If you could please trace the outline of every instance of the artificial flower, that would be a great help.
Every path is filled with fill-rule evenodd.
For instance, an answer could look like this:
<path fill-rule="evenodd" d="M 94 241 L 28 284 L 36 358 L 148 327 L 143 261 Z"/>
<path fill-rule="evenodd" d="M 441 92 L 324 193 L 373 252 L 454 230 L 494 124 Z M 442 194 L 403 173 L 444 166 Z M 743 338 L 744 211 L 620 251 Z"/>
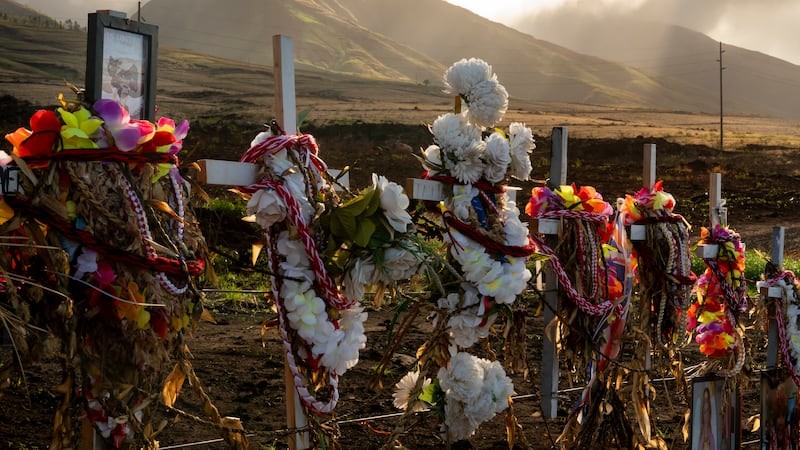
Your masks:
<path fill-rule="evenodd" d="M 6 140 L 14 146 L 13 153 L 21 158 L 46 156 L 53 152 L 56 143 L 59 137 L 62 126 L 60 121 L 53 111 L 49 110 L 39 110 L 31 117 L 30 121 L 31 131 L 24 128 L 18 128 L 14 133 L 5 135 Z"/>
<path fill-rule="evenodd" d="M 483 157 L 485 164 L 483 176 L 488 182 L 495 184 L 499 183 L 504 180 L 509 166 L 511 162 L 511 157 L 508 142 L 503 134 L 495 131 L 484 140 L 486 145 Z"/>
<path fill-rule="evenodd" d="M 105 123 L 106 130 L 113 138 L 115 146 L 122 151 L 130 151 L 134 150 L 141 144 L 147 141 L 153 137 L 155 133 L 155 128 L 152 123 L 146 121 L 131 119 L 127 110 L 115 101 L 108 99 L 99 99 L 94 103 L 93 108 L 103 120 Z"/>
<path fill-rule="evenodd" d="M 401 186 L 396 183 L 388 181 L 386 177 L 373 174 L 372 178 L 373 184 L 380 193 L 380 204 L 386 218 L 389 223 L 394 230 L 402 233 L 407 231 L 412 221 L 410 214 L 406 210 L 410 203 Z"/>
<path fill-rule="evenodd" d="M 92 117 L 91 112 L 85 108 L 81 107 L 76 112 L 70 112 L 58 107 L 57 112 L 59 113 L 64 124 L 61 128 L 61 133 L 63 148 L 68 149 L 82 149 L 80 148 L 93 149 L 98 148 L 98 144 L 93 139 L 93 137 L 103 123 L 102 120 Z"/>
<path fill-rule="evenodd" d="M 420 376 L 419 371 L 410 371 L 398 381 L 395 387 L 395 391 L 392 395 L 393 399 L 393 404 L 397 409 L 406 410 L 410 409 L 411 412 L 418 412 L 422 411 L 426 408 L 425 403 L 417 399 L 411 400 L 411 392 L 416 384 Z M 425 378 L 421 384 L 420 392 L 431 384 L 431 379 Z"/>
<path fill-rule="evenodd" d="M 489 64 L 482 60 L 475 58 L 461 60 L 453 64 L 445 73 L 445 91 L 453 95 L 459 95 L 467 105 L 467 114 L 478 126 L 490 127 L 499 121 L 506 112 L 508 105 L 508 94 L 506 90 L 498 81 Z"/>
<path fill-rule="evenodd" d="M 448 160 L 447 165 L 451 175 L 464 184 L 469 184 L 477 182 L 483 174 L 485 165 L 483 158 L 486 147 L 486 143 L 482 141 L 474 141 L 468 147 L 463 147 L 454 152 Z"/>
<path fill-rule="evenodd" d="M 447 367 L 440 368 L 437 375 L 440 387 L 447 393 L 448 400 L 453 399 L 466 402 L 475 397 L 480 393 L 482 386 L 484 370 L 479 363 L 478 358 L 466 352 L 457 352 L 451 359 Z"/>
<path fill-rule="evenodd" d="M 422 262 L 417 254 L 401 247 L 391 247 L 383 250 L 383 261 L 381 265 L 381 273 L 383 276 L 383 281 L 389 283 L 396 281 L 409 279 L 418 273 Z"/>
<path fill-rule="evenodd" d="M 260 225 L 265 229 L 267 229 L 277 222 L 283 221 L 286 217 L 287 212 L 286 207 L 275 192 L 270 189 L 262 189 L 252 194 L 247 204 L 246 211 L 248 215 L 244 220 L 250 221 L 254 221 Z"/>
<path fill-rule="evenodd" d="M 532 166 L 530 156 L 535 147 L 533 135 L 531 130 L 523 124 L 518 122 L 512 122 L 509 126 L 510 148 L 510 153 L 511 161 L 509 169 L 510 175 L 522 181 L 527 181 L 532 170 Z"/>

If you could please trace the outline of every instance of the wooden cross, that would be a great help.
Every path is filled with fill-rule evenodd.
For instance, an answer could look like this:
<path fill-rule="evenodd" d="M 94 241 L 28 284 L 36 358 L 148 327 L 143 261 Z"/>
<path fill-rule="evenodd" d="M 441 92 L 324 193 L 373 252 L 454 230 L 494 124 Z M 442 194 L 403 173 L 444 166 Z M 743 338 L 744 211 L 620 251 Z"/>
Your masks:
<path fill-rule="evenodd" d="M 274 111 L 285 132 L 290 135 L 297 133 L 295 89 L 295 77 L 292 39 L 288 36 L 274 35 L 272 40 L 275 87 Z M 257 182 L 257 166 L 251 163 L 217 160 L 199 160 L 198 165 L 202 168 L 198 178 L 201 183 L 216 185 L 248 185 Z M 293 381 L 288 362 L 285 362 L 285 391 L 287 422 L 287 428 L 291 430 L 306 428 L 309 423 Z M 288 446 L 290 450 L 304 450 L 310 448 L 309 432 L 304 430 L 296 432 L 288 438 Z"/>
<path fill-rule="evenodd" d="M 709 203 L 709 217 L 711 230 L 718 225 L 727 226 L 727 211 L 725 207 L 725 201 L 721 196 L 721 173 L 715 172 L 710 174 Z M 699 257 L 705 259 L 716 258 L 718 254 L 718 245 L 714 244 L 701 244 L 696 247 L 695 254 Z"/>

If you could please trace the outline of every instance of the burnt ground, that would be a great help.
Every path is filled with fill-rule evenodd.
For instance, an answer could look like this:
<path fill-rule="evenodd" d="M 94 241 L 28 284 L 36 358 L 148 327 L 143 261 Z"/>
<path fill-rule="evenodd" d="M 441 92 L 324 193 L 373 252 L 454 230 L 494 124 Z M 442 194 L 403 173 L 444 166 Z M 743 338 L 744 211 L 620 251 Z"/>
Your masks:
<path fill-rule="evenodd" d="M 709 173 L 721 171 L 729 224 L 749 247 L 768 251 L 773 226 L 786 226 L 786 254 L 800 255 L 798 214 L 800 166 L 797 149 L 753 147 L 723 151 L 698 145 L 686 146 L 658 139 L 634 137 L 615 139 L 569 140 L 568 181 L 595 186 L 608 200 L 636 191 L 641 185 L 642 146 L 646 143 L 658 144 L 658 177 L 677 200 L 677 209 L 693 226 L 693 241 L 707 222 Z M 218 323 L 202 322 L 188 339 L 196 371 L 222 415 L 241 418 L 253 448 L 285 447 L 283 362 L 276 332 L 268 332 L 262 342 L 262 324 L 273 316 L 265 299 L 258 295 L 244 295 L 233 300 L 210 294 L 207 303 Z M 430 136 L 423 126 L 360 123 L 304 129 L 318 139 L 322 157 L 332 167 L 352 166 L 352 185 L 365 185 L 374 171 L 399 182 L 419 174 L 419 164 L 404 144 L 415 150 L 430 144 Z M 370 380 L 387 344 L 388 326 L 396 312 L 392 303 L 371 312 L 367 327 L 368 344 L 358 365 L 341 380 L 341 401 L 329 424 L 336 427 L 342 448 L 378 448 L 386 443 L 387 435 L 398 423 L 391 405 L 391 388 L 378 393 L 370 388 Z M 24 361 L 25 384 L 16 372 L 0 400 L 0 447 L 20 449 L 45 448 L 49 445 L 52 416 L 59 398 L 52 388 L 61 382 L 59 366 L 54 360 Z M 530 375 L 514 374 L 516 394 L 515 412 L 532 449 L 549 449 L 564 426 L 566 413 L 578 394 L 573 391 L 560 394 L 560 417 L 545 421 L 540 412 L 539 382 L 543 327 L 538 296 L 531 292 L 522 300 L 526 305 L 526 344 Z M 195 122 L 184 146 L 187 152 L 182 163 L 204 158 L 237 159 L 260 125 L 233 120 Z M 653 415 L 655 429 L 673 449 L 687 449 L 680 432 L 688 401 L 675 385 L 667 381 L 657 383 Z M 387 388 L 404 375 L 415 352 L 428 336 L 431 324 L 418 319 L 382 379 Z M 162 448 L 217 439 L 210 427 L 184 416 L 161 435 Z M 228 228 L 228 223 L 207 219 L 206 236 L 212 246 L 243 251 L 258 236 L 246 228 Z M 466 443 L 459 443 L 457 448 L 506 449 L 503 416 L 497 416 Z M 437 425 L 434 417 L 425 416 L 400 440 L 409 448 L 443 448 L 435 436 Z M 758 412 L 758 377 L 754 374 L 742 386 L 743 442 L 759 438 L 743 423 Z M 537 136 L 533 181 L 523 184 L 522 197 L 547 177 L 550 142 L 548 136 Z M 31 105 L 4 102 L 2 127 L 10 131 L 27 122 Z M 764 337 L 758 326 L 748 331 L 753 357 L 751 368 L 763 367 Z M 178 407 L 194 414 L 200 414 L 190 392 L 184 390 Z M 0 361 L 7 365 L 13 360 L 10 347 L 1 348 Z M 687 351 L 684 356 L 687 365 L 701 360 L 696 351 Z M 224 443 L 212 442 L 190 448 L 225 448 Z M 563 376 L 561 386 L 570 386 L 569 380 Z M 223 189 L 213 195 L 227 195 Z"/>

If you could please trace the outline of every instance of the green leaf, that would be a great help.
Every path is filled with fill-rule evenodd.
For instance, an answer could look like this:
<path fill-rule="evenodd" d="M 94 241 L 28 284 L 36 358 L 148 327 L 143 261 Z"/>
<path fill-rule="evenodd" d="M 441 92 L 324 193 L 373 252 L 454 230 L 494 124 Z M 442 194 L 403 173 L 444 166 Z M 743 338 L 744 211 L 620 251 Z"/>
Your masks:
<path fill-rule="evenodd" d="M 342 211 L 354 216 L 361 215 L 370 205 L 375 193 L 374 189 L 369 188 L 364 190 L 361 194 L 346 202 L 336 209 L 338 211 Z"/>
<path fill-rule="evenodd" d="M 310 109 L 308 109 L 298 112 L 297 117 L 297 129 L 299 130 L 304 121 L 311 111 Z"/>
<path fill-rule="evenodd" d="M 377 211 L 380 206 L 380 196 L 376 189 L 369 188 L 372 192 L 371 199 L 370 197 L 370 202 L 365 212 L 366 215 L 369 216 L 373 215 Z"/>
<path fill-rule="evenodd" d="M 369 243 L 370 239 L 375 231 L 376 225 L 372 219 L 368 218 L 364 218 L 358 222 L 358 228 L 357 232 L 352 237 L 353 242 L 357 245 L 362 247 L 366 247 Z"/>
<path fill-rule="evenodd" d="M 423 401 L 431 405 L 435 405 L 441 401 L 444 397 L 444 392 L 440 389 L 438 378 L 435 378 L 432 383 L 424 388 L 419 396 L 419 400 Z"/>

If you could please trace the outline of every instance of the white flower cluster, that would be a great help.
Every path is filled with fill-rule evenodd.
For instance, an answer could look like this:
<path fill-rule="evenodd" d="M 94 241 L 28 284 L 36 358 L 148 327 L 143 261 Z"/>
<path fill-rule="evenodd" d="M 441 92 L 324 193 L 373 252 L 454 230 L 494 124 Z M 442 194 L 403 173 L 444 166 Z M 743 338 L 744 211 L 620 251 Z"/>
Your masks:
<path fill-rule="evenodd" d="M 452 356 L 449 366 L 440 368 L 438 374 L 439 384 L 446 397 L 444 431 L 448 436 L 450 441 L 457 441 L 470 437 L 480 424 L 491 419 L 494 415 L 503 411 L 508 407 L 508 398 L 513 394 L 513 386 L 499 362 L 479 358 L 465 352 L 459 352 Z"/>
<path fill-rule="evenodd" d="M 397 281 L 409 279 L 418 273 L 423 262 L 419 254 L 408 250 L 414 246 L 400 235 L 392 242 L 392 246 L 377 249 L 373 252 L 354 258 L 345 272 L 342 282 L 347 298 L 359 300 L 363 297 L 366 287 L 371 285 L 388 284 Z M 373 174 L 373 187 L 380 196 L 380 206 L 384 217 L 394 231 L 401 234 L 409 232 L 412 221 L 411 216 L 407 211 L 410 201 L 399 184 L 388 181 L 386 177 Z M 380 256 L 380 264 L 376 263 L 376 253 Z"/>
<path fill-rule="evenodd" d="M 472 121 L 481 126 L 490 127 L 500 121 L 508 106 L 508 94 L 506 90 L 498 81 L 496 75 L 492 73 L 492 67 L 484 61 L 476 58 L 463 59 L 454 64 L 445 72 L 444 79 L 446 92 L 453 95 L 459 95 L 467 105 L 467 113 Z"/>
<path fill-rule="evenodd" d="M 430 128 L 436 142 L 424 151 L 424 167 L 432 174 L 450 175 L 465 184 L 473 184 L 482 178 L 493 184 L 500 183 L 509 175 L 524 181 L 528 180 L 532 169 L 530 155 L 535 146 L 532 131 L 522 123 L 511 123 L 507 135 L 497 130 L 482 140 L 482 132 L 501 120 L 507 109 L 507 91 L 500 85 L 488 64 L 475 58 L 456 63 L 447 70 L 445 77 L 448 92 L 459 95 L 467 101 L 468 109 L 460 114 L 445 114 L 438 117 Z"/>

